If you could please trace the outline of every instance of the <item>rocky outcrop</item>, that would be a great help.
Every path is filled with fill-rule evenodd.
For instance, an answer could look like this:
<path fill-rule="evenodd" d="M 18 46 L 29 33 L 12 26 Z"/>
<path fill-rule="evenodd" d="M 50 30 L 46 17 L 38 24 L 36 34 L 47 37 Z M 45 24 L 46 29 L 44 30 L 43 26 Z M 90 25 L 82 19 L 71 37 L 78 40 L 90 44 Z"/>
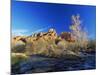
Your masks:
<path fill-rule="evenodd" d="M 42 32 L 35 34 L 34 34 L 30 36 L 17 36 L 13 38 L 12 39 L 12 50 L 15 52 L 24 52 L 28 54 L 29 55 L 36 54 L 40 54 L 44 55 L 42 54 L 49 56 L 57 56 L 66 55 L 66 51 L 68 44 L 68 42 L 73 42 L 75 41 L 72 37 L 70 32 L 64 32 L 60 34 L 62 35 L 57 35 L 57 33 L 55 29 L 52 28 L 47 31 L 49 32 Z"/>
<path fill-rule="evenodd" d="M 44 39 L 46 41 L 50 40 L 54 40 L 55 42 L 56 43 L 57 43 L 62 40 L 64 39 L 65 40 L 69 42 L 73 42 L 76 40 L 71 36 L 73 35 L 69 32 L 63 32 L 59 35 L 61 36 L 58 36 L 55 29 L 52 28 L 47 31 L 49 32 L 44 32 L 36 33 L 30 36 L 25 37 L 27 36 L 17 36 L 13 38 L 12 39 L 12 45 L 15 45 L 19 42 L 25 44 L 29 41 L 33 42 L 39 40 L 40 39 Z"/>
<path fill-rule="evenodd" d="M 64 39 L 69 42 L 75 42 L 75 40 L 71 33 L 69 32 L 62 32 L 60 35 L 61 38 Z"/>
<path fill-rule="evenodd" d="M 19 42 L 26 43 L 26 36 L 17 36 L 13 38 L 12 39 L 12 45 L 14 45 Z"/>
<path fill-rule="evenodd" d="M 46 39 L 44 40 L 52 39 L 56 39 L 57 38 L 57 34 L 55 29 L 51 28 L 51 30 L 50 28 L 48 32 L 41 32 L 36 34 L 35 32 L 32 36 L 34 38 L 35 36 L 36 40 L 37 40 L 41 38 Z"/>
<path fill-rule="evenodd" d="M 23 36 L 15 36 L 17 37 L 12 38 L 11 45 L 12 51 L 15 52 L 24 52 L 25 47 L 26 45 L 25 46 L 26 42 L 26 39 L 25 38 L 27 37 Z"/>

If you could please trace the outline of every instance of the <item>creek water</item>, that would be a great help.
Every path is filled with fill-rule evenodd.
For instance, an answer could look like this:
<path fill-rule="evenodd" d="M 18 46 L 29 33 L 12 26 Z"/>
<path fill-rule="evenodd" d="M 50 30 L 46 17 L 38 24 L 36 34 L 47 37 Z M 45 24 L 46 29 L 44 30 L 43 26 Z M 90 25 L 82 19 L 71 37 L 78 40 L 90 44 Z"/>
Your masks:
<path fill-rule="evenodd" d="M 12 66 L 12 73 L 13 75 L 18 74 L 22 74 L 33 73 L 37 73 L 50 72 L 65 71 L 71 71 L 80 70 L 84 70 L 95 69 L 96 67 L 96 62 L 95 58 L 96 60 L 95 54 L 88 54 L 86 55 L 82 55 L 81 59 L 73 59 L 75 60 L 70 59 L 60 58 L 53 58 L 42 56 L 37 55 L 33 55 L 26 61 L 20 62 L 20 63 L 16 65 L 17 64 L 13 65 Z"/>

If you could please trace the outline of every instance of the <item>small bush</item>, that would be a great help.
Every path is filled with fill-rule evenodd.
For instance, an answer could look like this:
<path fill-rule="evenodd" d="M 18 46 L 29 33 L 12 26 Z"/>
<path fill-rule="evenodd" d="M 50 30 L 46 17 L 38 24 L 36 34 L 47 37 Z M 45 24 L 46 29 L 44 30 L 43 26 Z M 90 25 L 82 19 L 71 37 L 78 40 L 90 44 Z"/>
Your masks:
<path fill-rule="evenodd" d="M 96 41 L 94 40 L 90 40 L 88 43 L 87 47 L 87 51 L 95 51 L 96 49 Z"/>
<path fill-rule="evenodd" d="M 11 62 L 12 66 L 13 64 L 17 64 L 23 61 L 26 61 L 28 58 L 29 57 L 24 54 L 20 53 L 11 53 L 11 60 L 12 64 Z"/>
<path fill-rule="evenodd" d="M 21 45 L 13 47 L 12 52 L 17 52 L 22 53 L 26 51 L 24 51 L 25 49 L 25 45 Z"/>

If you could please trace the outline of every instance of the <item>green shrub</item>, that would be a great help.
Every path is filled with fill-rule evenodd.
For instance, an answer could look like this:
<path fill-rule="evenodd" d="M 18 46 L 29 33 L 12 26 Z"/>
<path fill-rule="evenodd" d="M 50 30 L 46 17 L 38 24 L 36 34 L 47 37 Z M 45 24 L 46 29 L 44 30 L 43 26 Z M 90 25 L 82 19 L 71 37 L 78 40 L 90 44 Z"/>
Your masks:
<path fill-rule="evenodd" d="M 12 48 L 12 52 L 17 52 L 22 53 L 26 51 L 24 51 L 25 49 L 25 45 L 18 45 L 20 46 L 16 46 Z"/>
<path fill-rule="evenodd" d="M 17 64 L 23 61 L 26 61 L 28 58 L 29 57 L 24 54 L 18 53 L 11 53 L 11 64 L 14 65 L 12 64 Z"/>

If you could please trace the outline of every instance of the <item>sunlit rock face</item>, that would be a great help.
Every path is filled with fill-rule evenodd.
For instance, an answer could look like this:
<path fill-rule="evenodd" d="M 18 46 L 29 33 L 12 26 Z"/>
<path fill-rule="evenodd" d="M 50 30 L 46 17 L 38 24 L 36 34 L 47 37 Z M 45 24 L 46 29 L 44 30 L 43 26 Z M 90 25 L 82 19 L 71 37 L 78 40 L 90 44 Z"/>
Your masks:
<path fill-rule="evenodd" d="M 63 53 L 64 51 L 62 50 L 66 50 L 66 49 L 68 45 L 68 42 L 73 42 L 75 41 L 71 35 L 71 33 L 69 32 L 62 32 L 61 35 L 57 35 L 57 33 L 55 29 L 51 28 L 46 32 L 41 32 L 33 34 L 30 36 L 17 36 L 13 38 L 12 39 L 12 50 L 15 52 L 24 52 L 30 55 L 31 54 L 38 54 L 53 55 L 59 55 Z"/>
<path fill-rule="evenodd" d="M 75 41 L 74 38 L 73 38 L 71 33 L 69 32 L 62 32 L 58 37 L 56 30 L 52 28 L 51 28 L 46 32 L 42 32 L 33 34 L 30 36 L 17 36 L 12 38 L 12 43 L 11 41 L 12 47 L 12 48 L 15 47 L 28 44 L 29 43 L 34 43 L 39 41 L 40 40 L 44 40 L 46 42 L 47 41 L 48 42 L 49 41 L 50 43 L 50 40 L 55 42 L 56 45 L 56 41 L 58 44 L 59 41 L 64 40 L 68 41 L 69 42 L 74 42 Z"/>
<path fill-rule="evenodd" d="M 50 30 L 46 33 L 47 34 L 43 36 L 48 39 L 53 39 L 53 40 L 57 38 L 57 35 L 56 30 L 51 28 L 52 29 L 48 29 Z"/>
<path fill-rule="evenodd" d="M 25 44 L 26 42 L 26 37 L 24 36 L 17 36 L 13 38 L 12 39 L 12 45 L 16 45 Z"/>
<path fill-rule="evenodd" d="M 55 29 L 52 28 L 47 31 L 49 32 L 43 32 L 35 33 L 30 37 L 35 38 L 37 39 L 35 40 L 41 39 L 41 38 L 46 40 L 51 39 L 53 40 L 57 38 L 57 34 Z"/>

